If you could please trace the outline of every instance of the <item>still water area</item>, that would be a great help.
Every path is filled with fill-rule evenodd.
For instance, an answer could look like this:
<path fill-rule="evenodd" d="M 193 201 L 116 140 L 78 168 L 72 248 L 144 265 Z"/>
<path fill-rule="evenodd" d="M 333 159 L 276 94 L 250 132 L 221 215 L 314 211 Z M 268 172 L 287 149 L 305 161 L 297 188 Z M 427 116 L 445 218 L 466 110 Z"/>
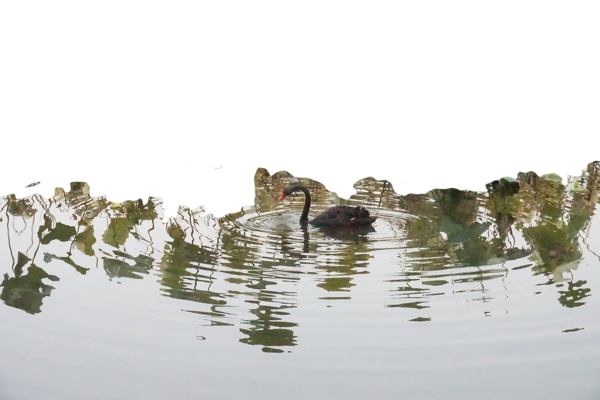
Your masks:
<path fill-rule="evenodd" d="M 57 188 L 49 199 L 39 194 L 20 199 L 11 194 L 0 198 L 0 399 L 194 399 L 198 398 L 323 399 L 405 398 L 418 399 L 600 399 L 600 221 L 597 210 L 600 186 L 600 163 L 594 161 L 579 174 L 563 181 L 558 175 L 529 172 L 483 184 L 484 192 L 437 188 L 423 194 L 397 194 L 392 182 L 366 178 L 355 183 L 355 193 L 346 201 L 315 180 L 258 169 L 255 176 L 255 204 L 217 219 L 200 208 L 180 207 L 174 217 L 165 218 L 160 198 L 114 203 L 104 196 L 95 196 L 87 183 L 73 182 L 68 190 Z M 298 223 L 305 198 L 301 191 L 279 200 L 282 188 L 301 182 L 312 194 L 311 218 L 332 205 L 365 206 L 377 220 L 367 227 L 321 228 Z"/>

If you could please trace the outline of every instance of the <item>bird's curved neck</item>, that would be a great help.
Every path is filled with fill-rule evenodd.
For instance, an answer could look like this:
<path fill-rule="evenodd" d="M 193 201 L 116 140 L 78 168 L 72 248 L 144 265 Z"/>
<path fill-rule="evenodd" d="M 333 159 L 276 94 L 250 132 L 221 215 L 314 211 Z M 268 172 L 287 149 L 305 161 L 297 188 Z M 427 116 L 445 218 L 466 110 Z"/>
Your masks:
<path fill-rule="evenodd" d="M 304 193 L 305 197 L 305 201 L 303 211 L 300 218 L 300 223 L 307 223 L 308 221 L 308 215 L 311 204 L 311 198 L 310 193 L 307 188 L 303 186 L 300 186 L 295 189 L 295 191 L 301 191 Z"/>

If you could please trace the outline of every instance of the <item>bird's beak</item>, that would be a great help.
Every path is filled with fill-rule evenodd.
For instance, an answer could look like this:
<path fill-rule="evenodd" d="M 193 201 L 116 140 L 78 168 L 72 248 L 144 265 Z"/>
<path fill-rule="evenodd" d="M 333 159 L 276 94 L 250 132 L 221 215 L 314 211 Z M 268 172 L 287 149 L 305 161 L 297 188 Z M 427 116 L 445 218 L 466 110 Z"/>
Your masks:
<path fill-rule="evenodd" d="M 284 192 L 280 193 L 279 200 L 281 200 L 285 198 L 286 197 L 284 193 L 282 193 Z"/>

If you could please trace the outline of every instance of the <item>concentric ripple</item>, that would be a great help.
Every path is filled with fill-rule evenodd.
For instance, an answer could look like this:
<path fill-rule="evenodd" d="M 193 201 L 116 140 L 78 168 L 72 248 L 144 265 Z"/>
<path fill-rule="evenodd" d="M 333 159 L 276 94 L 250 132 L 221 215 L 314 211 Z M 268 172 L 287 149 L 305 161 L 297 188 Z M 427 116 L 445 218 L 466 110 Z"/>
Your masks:
<path fill-rule="evenodd" d="M 373 226 L 352 228 L 303 226 L 299 224 L 300 213 L 296 210 L 288 210 L 282 208 L 262 213 L 257 212 L 253 209 L 248 209 L 236 214 L 231 214 L 221 219 L 221 227 L 223 231 L 251 247 L 262 248 L 262 253 L 274 256 L 280 251 L 286 254 L 280 254 L 283 258 L 292 254 L 298 255 L 302 254 L 307 257 L 316 252 L 330 254 L 346 252 L 348 246 L 355 246 L 360 243 L 363 252 L 368 252 L 376 250 L 387 250 L 403 248 L 406 242 L 405 231 L 406 222 L 416 218 L 408 214 L 401 212 L 382 209 L 371 210 L 371 214 L 378 217 Z"/>

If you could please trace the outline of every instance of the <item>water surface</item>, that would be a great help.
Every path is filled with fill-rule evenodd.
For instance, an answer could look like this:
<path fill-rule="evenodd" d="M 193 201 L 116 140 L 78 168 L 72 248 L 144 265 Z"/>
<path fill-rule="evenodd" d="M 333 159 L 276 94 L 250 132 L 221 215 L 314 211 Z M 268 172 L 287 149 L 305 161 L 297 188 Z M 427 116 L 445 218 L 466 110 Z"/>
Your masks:
<path fill-rule="evenodd" d="M 423 194 L 397 195 L 391 182 L 365 178 L 355 184 L 356 194 L 345 200 L 328 191 L 322 183 L 281 172 L 272 175 L 260 168 L 255 175 L 255 204 L 218 219 L 200 209 L 180 208 L 174 218 L 164 218 L 160 198 L 117 203 L 93 194 L 86 183 L 73 183 L 68 191 L 58 188 L 50 198 L 38 194 L 20 199 L 10 195 L 0 199 L 0 255 L 2 263 L 0 346 L 0 398 L 14 399 L 225 398 L 468 398 L 599 398 L 599 302 L 593 292 L 600 290 L 600 223 L 597 211 L 600 165 L 592 162 L 580 176 L 571 177 L 565 186 L 559 176 L 527 173 L 490 182 L 483 193 L 438 188 Z M 356 229 L 327 229 L 301 226 L 298 221 L 304 198 L 300 192 L 279 202 L 278 194 L 285 185 L 300 182 L 310 189 L 313 199 L 312 216 L 334 204 L 362 205 L 379 217 L 372 227 Z"/>

